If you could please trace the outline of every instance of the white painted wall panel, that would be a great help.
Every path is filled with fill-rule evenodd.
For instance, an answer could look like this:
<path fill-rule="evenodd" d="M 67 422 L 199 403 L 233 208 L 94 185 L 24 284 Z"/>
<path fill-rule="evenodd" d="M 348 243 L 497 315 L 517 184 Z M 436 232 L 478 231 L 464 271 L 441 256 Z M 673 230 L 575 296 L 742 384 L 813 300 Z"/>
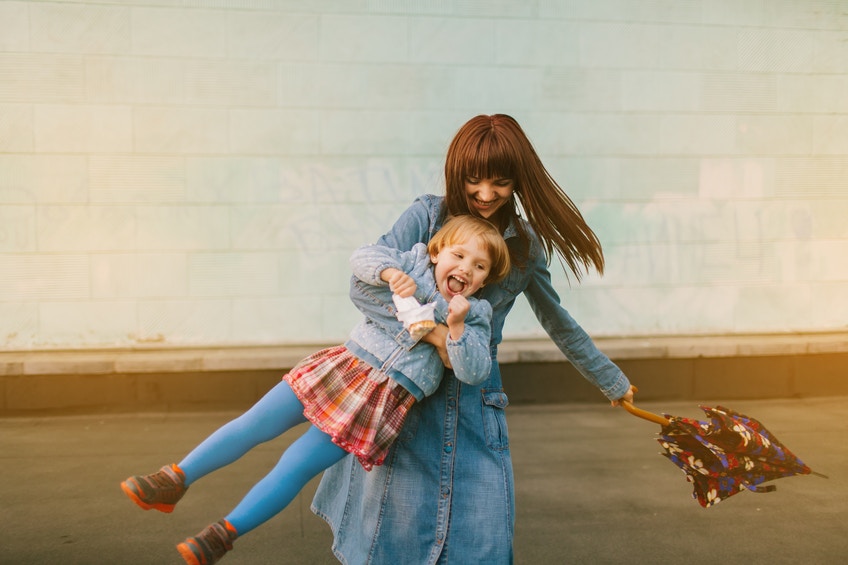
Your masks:
<path fill-rule="evenodd" d="M 82 203 L 88 201 L 88 160 L 87 156 L 41 155 L 14 153 L 0 154 L 0 204 L 27 203 L 33 202 L 42 203 Z"/>
<path fill-rule="evenodd" d="M 13 52 L 16 51 L 24 51 L 28 50 L 30 44 L 29 7 L 26 2 L 19 1 L 0 2 L 0 50 Z"/>
<path fill-rule="evenodd" d="M 593 336 L 844 331 L 848 320 L 848 15 L 842 0 L 559 0 L 478 2 L 359 0 L 288 1 L 62 0 L 0 2 L 0 349 L 131 346 L 135 344 L 202 345 L 334 342 L 342 340 L 359 317 L 347 298 L 348 258 L 352 250 L 379 237 L 418 193 L 443 193 L 442 158 L 454 131 L 474 114 L 506 112 L 519 119 L 550 171 L 577 203 L 605 246 L 607 274 L 569 282 L 554 260 L 553 281 L 570 311 Z M 507 338 L 543 335 L 522 299 L 505 327 Z"/>

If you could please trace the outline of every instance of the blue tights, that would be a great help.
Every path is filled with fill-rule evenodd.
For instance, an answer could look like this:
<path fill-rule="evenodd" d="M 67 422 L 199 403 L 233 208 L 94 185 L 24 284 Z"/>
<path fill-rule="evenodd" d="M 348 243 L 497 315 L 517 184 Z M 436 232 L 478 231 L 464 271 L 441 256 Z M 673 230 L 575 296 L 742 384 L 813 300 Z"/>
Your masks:
<path fill-rule="evenodd" d="M 193 450 L 178 464 L 185 474 L 187 486 L 206 475 L 237 460 L 255 446 L 275 438 L 296 425 L 305 422 L 302 405 L 286 381 L 281 381 L 244 414 L 221 427 Z M 274 468 L 256 484 L 226 518 L 241 536 L 280 513 L 294 498 L 309 480 L 344 457 L 348 453 L 332 442 L 330 436 L 311 425 L 307 431 L 286 450 Z"/>

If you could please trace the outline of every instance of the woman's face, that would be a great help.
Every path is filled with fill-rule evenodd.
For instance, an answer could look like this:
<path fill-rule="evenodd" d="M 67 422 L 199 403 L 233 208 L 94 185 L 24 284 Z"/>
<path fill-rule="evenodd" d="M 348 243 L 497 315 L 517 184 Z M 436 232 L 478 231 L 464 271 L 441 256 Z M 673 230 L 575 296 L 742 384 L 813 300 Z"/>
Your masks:
<path fill-rule="evenodd" d="M 469 209 L 475 212 L 485 219 L 489 219 L 501 207 L 510 201 L 514 187 L 514 180 L 507 178 L 484 178 L 468 177 L 465 181 L 465 188 Z"/>

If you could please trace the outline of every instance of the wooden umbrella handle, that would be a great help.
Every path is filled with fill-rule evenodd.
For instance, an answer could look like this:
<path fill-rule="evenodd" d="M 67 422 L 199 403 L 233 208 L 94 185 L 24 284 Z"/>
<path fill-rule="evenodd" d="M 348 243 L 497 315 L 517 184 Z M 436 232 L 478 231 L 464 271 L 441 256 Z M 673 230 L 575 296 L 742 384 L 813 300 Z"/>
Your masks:
<path fill-rule="evenodd" d="M 630 402 L 623 400 L 619 402 L 623 408 L 632 414 L 639 417 L 659 424 L 663 426 L 669 425 L 670 421 L 664 417 L 642 409 L 638 408 Z"/>

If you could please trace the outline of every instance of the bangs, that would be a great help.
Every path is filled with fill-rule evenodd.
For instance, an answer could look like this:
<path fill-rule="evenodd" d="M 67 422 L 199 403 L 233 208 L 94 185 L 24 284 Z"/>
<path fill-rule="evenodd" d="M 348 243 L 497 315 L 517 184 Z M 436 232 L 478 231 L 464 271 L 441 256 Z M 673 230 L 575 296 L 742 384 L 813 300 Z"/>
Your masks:
<path fill-rule="evenodd" d="M 495 130 L 489 130 L 485 135 L 481 137 L 476 147 L 467 146 L 468 151 L 462 160 L 464 166 L 461 172 L 464 177 L 487 178 L 503 178 L 516 179 L 516 174 L 520 160 L 519 154 L 510 147 L 501 136 L 498 136 Z"/>

